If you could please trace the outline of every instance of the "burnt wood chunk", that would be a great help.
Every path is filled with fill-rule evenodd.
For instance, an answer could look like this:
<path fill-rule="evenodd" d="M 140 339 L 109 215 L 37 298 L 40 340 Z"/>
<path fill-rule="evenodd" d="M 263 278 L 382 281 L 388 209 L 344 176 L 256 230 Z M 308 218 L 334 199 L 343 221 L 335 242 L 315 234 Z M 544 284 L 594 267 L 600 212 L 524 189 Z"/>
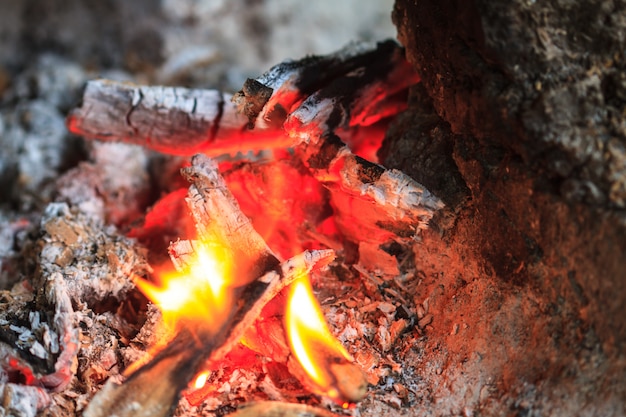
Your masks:
<path fill-rule="evenodd" d="M 180 87 L 144 86 L 101 79 L 88 81 L 84 91 L 81 106 L 72 110 L 67 119 L 67 126 L 72 133 L 92 139 L 123 142 L 140 145 L 165 153 L 180 155 L 192 155 L 198 152 L 207 152 L 215 155 L 249 149 L 256 150 L 286 145 L 287 141 L 279 132 L 250 132 L 248 128 L 248 118 L 243 114 L 239 114 L 231 102 L 231 95 L 217 90 L 189 89 Z"/>

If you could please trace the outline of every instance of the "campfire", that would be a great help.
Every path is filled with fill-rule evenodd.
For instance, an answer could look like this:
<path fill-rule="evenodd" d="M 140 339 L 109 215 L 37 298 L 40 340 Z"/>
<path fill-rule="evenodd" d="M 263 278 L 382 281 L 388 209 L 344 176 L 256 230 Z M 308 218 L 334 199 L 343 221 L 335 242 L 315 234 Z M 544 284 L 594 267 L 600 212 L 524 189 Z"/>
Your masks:
<path fill-rule="evenodd" d="M 176 0 L 105 3 L 114 6 L 36 1 L 2 5 L 0 89 L 0 416 L 107 416 L 332 416 L 623 415 L 626 392 L 624 351 L 625 155 L 624 12 L 611 2 L 510 2 L 396 1 L 392 14 L 399 40 L 339 43 L 324 29 L 315 34 L 300 18 L 318 7 L 329 20 L 340 15 L 328 2 L 302 3 L 297 13 L 278 10 L 282 0 L 221 2 Z M 285 21 L 311 42 L 330 36 L 334 49 L 308 55 L 300 41 L 291 60 L 275 57 Z M 370 3 L 360 3 L 358 16 L 367 28 Z M 343 17 L 331 29 L 349 24 Z"/>
<path fill-rule="evenodd" d="M 278 149 L 278 153 L 261 162 L 243 162 L 249 166 L 283 163 L 301 166 L 297 173 L 274 172 L 275 180 L 268 183 L 291 191 L 286 197 L 300 205 L 300 194 L 308 203 L 304 218 L 324 220 L 303 225 L 324 238 L 301 240 L 307 231 L 298 229 L 297 213 L 283 211 L 284 222 L 279 225 L 272 212 L 260 214 L 273 225 L 266 229 L 268 242 L 256 231 L 219 172 L 219 165 L 202 155 L 196 155 L 182 173 L 192 184 L 186 199 L 197 231 L 193 240 L 178 240 L 170 244 L 169 254 L 177 272 L 157 276 L 157 284 L 143 278 L 133 279 L 140 290 L 159 306 L 170 334 L 147 362 L 129 367 L 122 385 L 107 384 L 88 407 L 85 416 L 126 415 L 166 415 L 175 407 L 181 393 L 193 382 L 189 397 L 200 397 L 212 367 L 239 343 L 286 366 L 290 373 L 310 391 L 328 398 L 345 408 L 363 399 L 367 390 L 366 375 L 328 328 L 309 281 L 309 275 L 330 264 L 348 236 L 367 243 L 367 249 L 414 238 L 441 203 L 421 186 L 399 172 L 390 172 L 353 154 L 334 134 L 340 127 L 347 135 L 356 126 L 365 128 L 400 110 L 396 95 L 416 81 L 396 44 L 389 41 L 370 48 L 355 44 L 333 55 L 278 65 L 257 80 L 250 79 L 232 100 L 238 106 L 229 106 L 219 93 L 131 86 L 101 80 L 88 85 L 81 107 L 71 113 L 67 122 L 74 133 L 109 140 L 128 141 L 176 153 L 203 150 L 209 153 L 237 150 L 249 143 L 256 149 Z M 187 146 L 189 123 L 165 125 L 157 116 L 164 112 L 184 112 L 193 102 L 189 115 L 199 122 Z M 279 321 L 249 335 L 246 331 L 257 321 L 264 321 L 264 308 L 270 303 L 273 310 L 284 311 L 284 324 Z M 280 205 L 286 192 L 269 190 L 268 207 Z M 296 184 L 307 183 L 316 191 L 307 193 L 288 186 L 295 174 Z M 114 116 L 130 104 L 125 118 Z M 321 249 L 330 238 L 336 241 L 329 249 Z M 295 229 L 297 233 L 284 233 L 273 229 Z M 311 247 L 299 255 L 292 248 Z M 293 155 L 285 154 L 283 147 L 291 145 Z M 274 303 L 274 299 L 283 290 L 288 294 Z M 360 207 L 363 216 L 355 217 L 354 209 Z M 330 206 L 330 214 L 324 218 L 321 213 Z M 121 134 L 111 133 L 118 124 Z M 322 185 L 332 193 L 323 193 Z M 176 139 L 182 146 L 171 145 Z M 367 227 L 369 236 L 362 235 Z"/>
<path fill-rule="evenodd" d="M 352 44 L 337 53 L 277 65 L 258 79 L 248 79 L 240 92 L 231 97 L 219 91 L 133 85 L 106 80 L 89 81 L 81 105 L 70 112 L 67 121 L 69 130 L 83 137 L 137 144 L 168 154 L 185 155 L 200 152 L 187 164 L 183 158 L 181 172 L 192 186 L 171 191 L 156 202 L 140 224 L 134 225 L 129 234 L 148 248 L 148 259 L 162 259 L 160 235 L 174 233 L 177 237 L 168 244 L 170 262 L 129 264 L 123 289 L 111 294 L 124 305 L 134 286 L 158 308 L 149 310 L 143 331 L 159 335 L 155 343 L 146 344 L 146 353 L 112 375 L 87 374 L 88 381 L 102 384 L 84 411 L 84 416 L 169 416 L 182 398 L 192 406 L 199 406 L 214 395 L 221 365 L 242 366 L 248 360 L 268 361 L 293 379 L 289 390 L 318 395 L 335 403 L 340 409 L 349 409 L 365 397 L 371 369 L 364 368 L 329 329 L 310 280 L 321 285 L 334 268 L 352 268 L 366 275 L 379 263 L 365 261 L 366 257 L 386 258 L 394 275 L 398 271 L 386 249 L 390 245 L 409 245 L 443 203 L 408 176 L 364 159 L 375 159 L 388 118 L 406 108 L 407 89 L 418 81 L 395 41 L 374 45 Z M 58 253 L 47 245 L 78 243 L 85 239 L 76 235 L 68 206 L 59 204 L 52 206 L 44 227 L 49 232 L 42 251 L 59 270 L 57 279 L 44 278 L 61 287 L 41 293 L 60 319 L 68 320 L 73 304 L 90 302 L 77 295 L 72 302 L 66 301 L 67 268 L 74 256 L 67 247 Z M 17 353 L 24 349 L 16 344 L 12 371 L 25 376 L 28 395 L 49 396 L 37 385 L 63 391 L 75 376 L 71 362 L 77 353 L 77 332 L 71 323 L 49 325 L 42 319 L 46 330 L 53 333 L 59 347 L 44 356 L 57 372 L 45 376 Z M 251 407 L 303 407 L 301 411 L 325 415 L 326 411 L 303 404 L 261 402 Z M 407 315 L 381 337 L 386 346 L 408 327 Z M 89 284 L 73 281 L 78 291 L 90 291 Z M 249 158 L 234 155 L 242 151 L 253 151 Z M 260 412 L 248 407 L 242 413 Z"/>

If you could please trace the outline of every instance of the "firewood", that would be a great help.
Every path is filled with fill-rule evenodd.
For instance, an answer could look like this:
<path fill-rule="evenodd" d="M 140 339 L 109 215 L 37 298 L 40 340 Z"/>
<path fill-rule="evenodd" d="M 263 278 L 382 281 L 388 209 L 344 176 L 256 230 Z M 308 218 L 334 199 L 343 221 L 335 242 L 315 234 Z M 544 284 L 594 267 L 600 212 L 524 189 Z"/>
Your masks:
<path fill-rule="evenodd" d="M 289 140 L 279 130 L 265 131 L 249 131 L 247 118 L 237 112 L 231 101 L 231 95 L 215 90 L 190 89 L 178 87 L 142 86 L 108 80 L 101 79 L 88 82 L 84 91 L 81 107 L 72 110 L 67 119 L 68 129 L 73 133 L 88 138 L 109 141 L 118 141 L 140 145 L 165 153 L 181 155 L 192 155 L 198 152 L 203 152 L 215 155 L 243 150 L 258 150 L 267 148 L 288 146 Z"/>
<path fill-rule="evenodd" d="M 398 170 L 388 170 L 381 166 L 367 161 L 351 153 L 347 147 L 339 143 L 337 137 L 312 135 L 302 132 L 303 141 L 309 141 L 304 158 L 314 176 L 328 188 L 335 213 L 335 221 L 344 236 L 352 241 L 380 245 L 390 241 L 409 241 L 415 238 L 419 231 L 426 228 L 433 215 L 444 206 L 443 202 L 410 177 Z M 321 158 L 323 165 L 317 165 Z"/>
<path fill-rule="evenodd" d="M 292 142 L 282 131 L 281 126 L 295 103 L 300 103 L 318 91 L 325 96 L 339 93 L 343 97 L 336 108 L 350 107 L 346 127 L 369 126 L 406 108 L 407 88 L 420 80 L 405 60 L 398 45 L 390 41 L 374 46 L 357 43 L 351 44 L 335 54 L 307 58 L 278 65 L 258 80 L 249 79 L 235 96 L 215 90 L 191 89 L 177 87 L 143 86 L 101 79 L 89 81 L 84 91 L 81 106 L 72 110 L 67 119 L 68 129 L 73 133 L 91 139 L 118 141 L 141 145 L 167 154 L 190 155 L 201 152 L 213 155 L 243 151 L 291 147 Z"/>
<path fill-rule="evenodd" d="M 241 91 L 233 96 L 234 106 L 220 92 L 159 87 L 142 87 L 101 80 L 90 82 L 85 90 L 82 106 L 72 111 L 68 119 L 68 127 L 73 132 L 87 137 L 132 142 L 173 154 L 187 154 L 201 150 L 212 154 L 253 149 L 294 146 L 305 163 L 317 179 L 329 188 L 341 230 L 352 242 L 368 241 L 379 244 L 395 239 L 409 239 L 426 226 L 430 218 L 443 204 L 423 187 L 399 171 L 388 170 L 352 154 L 337 134 L 358 126 L 368 126 L 406 107 L 406 89 L 420 80 L 403 57 L 403 50 L 394 42 L 389 41 L 374 45 L 352 44 L 334 54 L 285 62 L 274 67 L 257 79 L 246 81 Z M 361 213 L 358 219 L 353 216 L 354 211 Z"/>
<path fill-rule="evenodd" d="M 271 248 L 273 252 L 284 259 L 291 257 L 300 248 L 318 248 L 323 247 L 338 249 L 342 246 L 338 243 L 332 244 L 330 238 L 325 239 L 323 246 L 318 239 L 311 238 L 310 233 L 323 230 L 324 222 L 332 223 L 332 209 L 329 204 L 329 196 L 327 191 L 312 175 L 299 159 L 287 154 L 280 156 L 275 154 L 271 160 L 241 162 L 229 167 L 224 164 L 220 165 L 226 184 L 237 200 L 242 210 L 250 219 L 255 228 Z M 326 230 L 328 234 L 335 232 Z"/>
<path fill-rule="evenodd" d="M 274 267 L 278 261 L 263 239 L 252 226 L 249 219 L 242 213 L 237 202 L 229 191 L 214 162 L 205 156 L 197 155 L 192 160 L 192 166 L 182 170 L 184 176 L 192 183 L 187 201 L 200 236 L 226 243 L 232 252 L 238 266 L 233 276 L 244 277 L 239 281 L 244 284 L 257 275 Z M 363 398 L 367 386 L 362 373 L 358 367 L 341 357 L 337 357 L 325 349 L 318 363 L 326 363 L 325 368 L 335 381 L 332 389 L 337 391 L 333 396 L 336 401 L 356 402 Z M 174 264 L 182 270 L 188 259 L 193 259 L 194 242 L 180 241 L 170 246 L 170 254 Z M 232 334 L 229 342 L 222 344 L 216 353 L 211 356 L 211 360 L 216 360 L 232 349 L 233 344 L 240 340 L 243 334 L 237 335 Z M 290 367 L 306 385 L 307 379 L 302 368 L 294 361 Z M 285 334 L 279 331 L 271 331 L 272 334 Z M 253 319 L 246 328 L 252 327 Z M 262 312 L 259 307 L 256 317 Z M 336 372 L 340 367 L 342 372 Z M 284 356 L 278 352 L 279 357 Z"/>
<path fill-rule="evenodd" d="M 292 112 L 301 107 L 309 107 L 308 103 L 325 99 L 333 103 L 325 109 L 332 114 L 335 125 L 331 128 L 370 125 L 385 117 L 395 114 L 406 107 L 406 96 L 400 94 L 419 81 L 419 77 L 405 60 L 402 48 L 395 41 L 386 41 L 375 44 L 363 43 L 352 43 L 333 54 L 309 57 L 296 61 L 287 61 L 273 67 L 255 80 L 251 79 L 247 80 L 242 90 L 233 96 L 233 100 L 242 114 L 246 115 L 252 124 L 261 129 L 282 126 Z"/>
<path fill-rule="evenodd" d="M 223 178 L 219 173 L 217 164 L 207 156 L 197 155 L 193 158 L 191 167 L 182 169 L 182 175 L 192 183 L 189 189 L 188 196 L 186 200 L 195 223 L 198 234 L 203 240 L 216 241 L 226 246 L 235 261 L 233 276 L 237 277 L 239 283 L 243 284 L 255 279 L 276 266 L 280 262 L 269 248 L 264 240 L 256 231 L 249 220 L 243 213 L 225 183 Z"/>
<path fill-rule="evenodd" d="M 195 326 L 182 326 L 168 344 L 143 366 L 132 373 L 124 383 L 120 385 L 110 382 L 95 396 L 85 414 L 86 417 L 110 416 L 169 416 L 176 405 L 180 394 L 207 359 L 218 360 L 233 346 L 257 317 L 262 307 L 287 285 L 314 269 L 324 266 L 334 257 L 333 251 L 308 251 L 281 264 L 279 269 L 270 271 L 238 291 L 238 302 L 230 318 L 215 335 Z"/>
<path fill-rule="evenodd" d="M 286 287 L 297 278 L 305 275 L 310 272 L 327 266 L 334 258 L 334 250 L 317 250 L 315 251 L 306 251 L 291 258 L 281 263 L 277 269 L 266 273 L 256 281 L 269 282 L 277 281 L 281 284 L 268 286 L 256 302 L 245 308 L 245 314 L 238 325 L 230 331 L 226 340 L 211 353 L 209 361 L 219 361 L 238 343 L 249 327 L 253 325 L 254 321 L 261 316 L 261 310 L 271 301 Z M 170 253 L 173 259 L 177 259 L 179 268 L 184 269 L 185 259 L 190 259 L 195 245 L 194 241 L 177 241 L 170 247 Z"/>

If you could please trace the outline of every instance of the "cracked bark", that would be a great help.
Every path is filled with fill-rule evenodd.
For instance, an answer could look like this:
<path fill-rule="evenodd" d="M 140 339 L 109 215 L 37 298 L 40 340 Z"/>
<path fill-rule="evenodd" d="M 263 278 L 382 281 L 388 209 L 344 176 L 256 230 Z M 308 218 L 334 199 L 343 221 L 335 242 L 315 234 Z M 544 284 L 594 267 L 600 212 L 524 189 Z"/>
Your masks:
<path fill-rule="evenodd" d="M 75 109 L 68 115 L 67 124 L 71 132 L 85 137 L 109 141 L 119 141 L 146 146 L 155 150 L 172 154 L 189 155 L 199 152 L 209 153 L 213 155 L 230 152 L 236 152 L 242 149 L 259 149 L 280 145 L 285 146 L 290 142 L 279 131 L 248 131 L 248 119 L 236 111 L 229 94 L 214 90 L 192 89 L 159 86 L 149 87 L 105 80 L 88 81 L 84 92 L 81 107 Z"/>

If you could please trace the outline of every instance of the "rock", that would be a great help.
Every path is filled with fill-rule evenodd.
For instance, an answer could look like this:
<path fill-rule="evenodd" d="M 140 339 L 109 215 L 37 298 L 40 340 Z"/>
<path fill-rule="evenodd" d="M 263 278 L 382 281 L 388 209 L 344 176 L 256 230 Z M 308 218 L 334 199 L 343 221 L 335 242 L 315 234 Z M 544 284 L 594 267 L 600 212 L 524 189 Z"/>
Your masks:
<path fill-rule="evenodd" d="M 622 265 L 626 252 L 623 183 L 626 171 L 622 161 L 626 143 L 622 74 L 624 70 L 625 11 L 623 2 L 586 1 L 545 3 L 522 1 L 500 3 L 477 0 L 466 2 L 452 0 L 416 2 L 397 0 L 393 15 L 400 39 L 423 82 L 423 89 L 414 92 L 414 104 L 389 132 L 381 154 L 383 165 L 407 171 L 448 204 L 447 213 L 433 220 L 414 250 L 416 269 L 424 274 L 415 298 L 430 296 L 429 310 L 437 319 L 429 326 L 421 352 L 420 382 L 410 389 L 430 391 L 418 406 L 435 416 L 459 413 L 464 409 L 480 409 L 487 414 L 528 413 L 538 409 L 550 417 L 566 412 L 621 415 L 626 394 L 623 384 L 624 364 L 620 356 L 626 346 L 626 287 Z M 416 356 L 409 350 L 407 362 Z"/>

